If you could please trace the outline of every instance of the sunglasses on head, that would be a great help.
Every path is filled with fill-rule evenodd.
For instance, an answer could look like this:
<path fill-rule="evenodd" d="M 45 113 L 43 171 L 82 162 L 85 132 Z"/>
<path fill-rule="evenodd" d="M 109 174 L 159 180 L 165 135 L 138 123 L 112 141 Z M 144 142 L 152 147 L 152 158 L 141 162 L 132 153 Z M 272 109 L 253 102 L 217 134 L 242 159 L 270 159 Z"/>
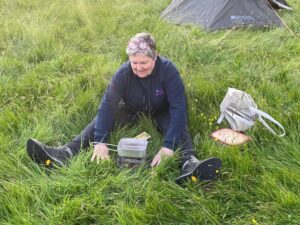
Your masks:
<path fill-rule="evenodd" d="M 142 50 L 147 50 L 145 49 L 149 48 L 149 44 L 147 42 L 143 41 L 130 41 L 128 44 L 128 49 L 135 51 Z"/>

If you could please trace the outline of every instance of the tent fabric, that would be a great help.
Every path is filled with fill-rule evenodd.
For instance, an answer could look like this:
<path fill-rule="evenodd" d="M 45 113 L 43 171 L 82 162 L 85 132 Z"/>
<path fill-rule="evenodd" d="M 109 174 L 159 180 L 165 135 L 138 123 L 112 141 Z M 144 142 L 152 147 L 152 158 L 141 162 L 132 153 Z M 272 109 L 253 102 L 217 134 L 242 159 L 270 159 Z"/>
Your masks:
<path fill-rule="evenodd" d="M 259 27 L 282 26 L 282 23 L 280 19 L 266 1 L 267 0 L 173 0 L 169 6 L 162 12 L 161 17 L 177 24 L 195 24 L 205 28 L 205 29 L 210 31 L 229 28 L 250 26 L 255 27 Z"/>

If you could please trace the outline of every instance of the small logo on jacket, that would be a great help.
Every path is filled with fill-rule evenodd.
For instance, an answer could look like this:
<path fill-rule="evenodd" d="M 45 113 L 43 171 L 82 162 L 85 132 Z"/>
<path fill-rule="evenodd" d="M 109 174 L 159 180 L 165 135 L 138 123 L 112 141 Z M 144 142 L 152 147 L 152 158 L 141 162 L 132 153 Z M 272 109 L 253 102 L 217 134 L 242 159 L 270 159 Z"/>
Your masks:
<path fill-rule="evenodd" d="M 159 96 L 164 95 L 164 93 L 163 89 L 157 89 L 155 92 L 155 96 Z"/>

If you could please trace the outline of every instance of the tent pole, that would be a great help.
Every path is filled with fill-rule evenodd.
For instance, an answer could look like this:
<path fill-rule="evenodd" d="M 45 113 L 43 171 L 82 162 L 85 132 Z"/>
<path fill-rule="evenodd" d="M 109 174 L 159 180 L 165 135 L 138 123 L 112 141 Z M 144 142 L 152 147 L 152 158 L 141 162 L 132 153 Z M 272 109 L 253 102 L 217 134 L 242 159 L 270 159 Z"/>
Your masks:
<path fill-rule="evenodd" d="M 269 0 L 266 0 L 267 3 L 275 13 L 280 19 L 284 25 L 290 32 L 294 37 L 297 37 L 297 35 L 291 30 L 287 24 L 280 16 L 276 11 L 270 4 L 268 1 Z"/>

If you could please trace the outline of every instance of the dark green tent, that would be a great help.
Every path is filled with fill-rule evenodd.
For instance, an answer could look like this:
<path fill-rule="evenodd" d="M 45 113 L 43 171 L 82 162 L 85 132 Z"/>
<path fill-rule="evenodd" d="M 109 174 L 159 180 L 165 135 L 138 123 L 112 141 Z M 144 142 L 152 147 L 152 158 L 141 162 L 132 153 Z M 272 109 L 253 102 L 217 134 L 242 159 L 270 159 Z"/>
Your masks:
<path fill-rule="evenodd" d="M 177 24 L 195 24 L 200 26 L 207 30 L 211 31 L 221 29 L 250 26 L 253 27 L 262 27 L 283 26 L 282 21 L 271 6 L 269 0 L 173 0 L 169 6 L 162 12 L 161 17 Z M 283 0 L 276 0 L 279 1 Z"/>

